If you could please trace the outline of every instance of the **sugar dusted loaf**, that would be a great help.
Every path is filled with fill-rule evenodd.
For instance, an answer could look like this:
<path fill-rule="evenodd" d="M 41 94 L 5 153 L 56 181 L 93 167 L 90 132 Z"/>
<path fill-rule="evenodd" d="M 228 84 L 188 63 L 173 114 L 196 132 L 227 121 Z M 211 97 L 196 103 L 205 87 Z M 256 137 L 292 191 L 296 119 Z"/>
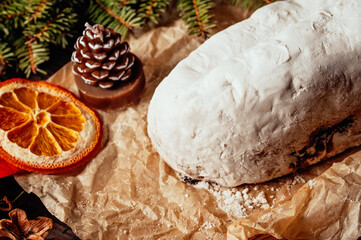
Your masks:
<path fill-rule="evenodd" d="M 177 65 L 173 71 L 163 80 L 156 90 L 150 104 L 148 112 L 148 132 L 155 148 L 168 164 L 177 171 L 193 179 L 213 181 L 225 186 L 235 186 L 245 183 L 259 183 L 287 174 L 298 168 L 313 164 L 361 144 L 361 0 L 296 0 L 278 2 L 265 6 L 254 13 L 249 19 L 234 25 L 212 37 Z"/>

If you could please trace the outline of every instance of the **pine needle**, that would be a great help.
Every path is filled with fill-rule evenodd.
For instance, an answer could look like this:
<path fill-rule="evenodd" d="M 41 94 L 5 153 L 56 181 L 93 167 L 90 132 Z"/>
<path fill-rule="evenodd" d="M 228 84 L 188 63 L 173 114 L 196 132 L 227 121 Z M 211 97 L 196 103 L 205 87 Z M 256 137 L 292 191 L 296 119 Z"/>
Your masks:
<path fill-rule="evenodd" d="M 190 34 L 197 34 L 204 38 L 208 38 L 209 34 L 208 30 L 215 27 L 215 23 L 212 19 L 214 15 L 210 13 L 211 8 L 213 7 L 213 3 L 209 0 L 179 0 L 178 4 L 178 8 L 183 19 L 188 26 L 188 30 Z"/>
<path fill-rule="evenodd" d="M 11 67 L 22 72 L 28 77 L 32 74 L 47 73 L 38 67 L 43 63 L 49 60 L 50 52 L 50 47 L 61 45 L 64 49 L 68 44 L 68 38 L 81 33 L 75 33 L 73 28 L 80 17 L 77 16 L 82 9 L 84 5 L 88 6 L 85 12 L 87 20 L 100 24 L 106 27 L 110 27 L 121 34 L 123 39 L 125 38 L 127 33 L 141 27 L 150 22 L 155 24 L 159 24 L 162 14 L 166 12 L 171 4 L 171 0 L 0 0 L 0 71 L 4 74 L 6 67 Z M 197 34 L 205 39 L 210 35 L 209 30 L 215 26 L 212 13 L 213 7 L 213 0 L 177 0 L 177 8 L 180 15 L 188 27 L 189 34 Z M 248 9 L 252 9 L 275 1 L 277 0 L 229 0 L 234 4 Z"/>
<path fill-rule="evenodd" d="M 76 23 L 76 14 L 72 13 L 70 8 L 65 8 L 62 12 L 58 13 L 52 18 L 40 19 L 39 23 L 35 25 L 31 24 L 24 29 L 24 35 L 27 36 L 28 40 L 27 42 L 33 42 L 35 41 L 52 43 L 53 45 L 61 44 L 64 49 L 67 44 L 66 37 L 63 36 L 65 35 L 72 38 L 71 30 L 73 30 L 69 27 Z"/>
<path fill-rule="evenodd" d="M 137 0 L 121 0 L 120 5 L 122 7 L 133 5 L 137 4 Z"/>
<path fill-rule="evenodd" d="M 170 0 L 142 0 L 140 6 L 138 10 L 139 16 L 142 20 L 142 24 L 146 24 L 149 20 L 157 25 L 161 17 L 161 13 L 165 12 L 168 7 L 170 4 Z"/>
<path fill-rule="evenodd" d="M 35 22 L 36 20 L 39 14 L 40 16 L 43 11 L 44 11 L 46 7 L 50 5 L 47 0 L 42 0 L 37 6 L 35 5 L 36 8 L 35 8 L 33 13 L 32 13 L 30 18 L 27 20 L 30 22 L 34 20 Z M 34 2 L 33 0 L 32 3 Z"/>
<path fill-rule="evenodd" d="M 205 38 L 206 38 L 206 32 L 205 30 L 202 22 L 200 16 L 198 9 L 197 3 L 196 0 L 192 0 L 193 4 L 193 6 L 195 13 L 198 25 L 200 31 L 200 35 Z"/>
<path fill-rule="evenodd" d="M 15 56 L 12 50 L 8 44 L 6 43 L 0 43 L 0 65 L 8 65 L 6 66 L 10 67 L 12 66 L 12 62 L 15 60 Z"/>
<path fill-rule="evenodd" d="M 278 0 L 230 0 L 230 2 L 234 5 L 240 6 L 241 8 L 248 9 L 255 9 L 267 4 L 269 4 Z"/>
<path fill-rule="evenodd" d="M 115 19 L 118 21 L 130 30 L 134 29 L 133 28 L 127 21 L 126 23 L 126 20 L 119 16 L 111 10 L 105 5 L 98 0 L 96 0 L 96 3 L 105 11 Z"/>
<path fill-rule="evenodd" d="M 35 74 L 36 74 L 37 65 L 36 65 L 34 61 L 34 57 L 32 49 L 31 42 L 26 42 L 26 46 L 27 46 L 28 53 L 30 64 L 31 71 Z"/>
<path fill-rule="evenodd" d="M 146 8 L 146 12 L 144 17 L 147 18 L 149 18 L 150 15 L 154 4 L 155 2 L 155 0 L 151 0 L 150 3 Z"/>
<path fill-rule="evenodd" d="M 46 74 L 46 72 L 38 67 L 41 64 L 49 60 L 49 46 L 45 44 L 41 44 L 36 42 L 27 42 L 23 39 L 20 39 L 16 41 L 15 45 L 17 46 L 16 55 L 19 63 L 19 67 L 22 72 L 24 72 L 27 78 L 31 75 L 31 73 L 35 74 L 39 73 Z"/>

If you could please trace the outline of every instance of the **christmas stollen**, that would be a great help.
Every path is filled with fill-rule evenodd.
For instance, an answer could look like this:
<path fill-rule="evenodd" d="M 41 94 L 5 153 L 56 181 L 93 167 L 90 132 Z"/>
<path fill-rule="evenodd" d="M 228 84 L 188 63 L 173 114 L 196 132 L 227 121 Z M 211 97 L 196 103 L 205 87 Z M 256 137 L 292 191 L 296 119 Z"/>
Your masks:
<path fill-rule="evenodd" d="M 212 181 L 225 186 L 235 186 L 245 183 L 259 183 L 290 173 L 295 170 L 318 162 L 361 144 L 361 1 L 357 0 L 341 1 L 337 0 L 297 0 L 278 2 L 265 6 L 254 13 L 249 19 L 234 25 L 212 37 L 177 65 L 173 71 L 158 86 L 151 101 L 148 112 L 148 132 L 154 146 L 164 160 L 174 169 L 184 175 L 193 179 Z"/>

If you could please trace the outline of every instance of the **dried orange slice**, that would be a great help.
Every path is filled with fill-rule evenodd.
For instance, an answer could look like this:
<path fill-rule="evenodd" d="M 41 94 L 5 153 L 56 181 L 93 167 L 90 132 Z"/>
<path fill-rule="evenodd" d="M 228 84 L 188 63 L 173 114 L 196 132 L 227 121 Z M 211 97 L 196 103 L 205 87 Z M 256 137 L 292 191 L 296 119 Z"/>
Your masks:
<path fill-rule="evenodd" d="M 0 157 L 12 165 L 25 170 L 46 173 L 60 173 L 75 168 L 91 159 L 99 150 L 102 133 L 101 123 L 97 114 L 67 90 L 57 85 L 42 81 L 35 82 L 22 79 L 13 79 L 0 83 Z"/>

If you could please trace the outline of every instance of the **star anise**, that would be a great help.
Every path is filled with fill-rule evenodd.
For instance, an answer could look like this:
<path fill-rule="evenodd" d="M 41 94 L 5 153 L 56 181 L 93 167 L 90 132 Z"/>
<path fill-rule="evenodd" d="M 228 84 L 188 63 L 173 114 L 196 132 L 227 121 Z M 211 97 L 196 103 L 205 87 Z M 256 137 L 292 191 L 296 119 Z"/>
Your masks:
<path fill-rule="evenodd" d="M 0 220 L 0 239 L 23 240 L 31 239 L 34 240 L 44 240 L 47 234 L 47 231 L 53 227 L 53 223 L 52 219 L 45 217 L 39 217 L 35 220 L 28 220 L 25 211 L 19 209 L 15 209 L 9 212 L 10 219 L 4 219 Z"/>

